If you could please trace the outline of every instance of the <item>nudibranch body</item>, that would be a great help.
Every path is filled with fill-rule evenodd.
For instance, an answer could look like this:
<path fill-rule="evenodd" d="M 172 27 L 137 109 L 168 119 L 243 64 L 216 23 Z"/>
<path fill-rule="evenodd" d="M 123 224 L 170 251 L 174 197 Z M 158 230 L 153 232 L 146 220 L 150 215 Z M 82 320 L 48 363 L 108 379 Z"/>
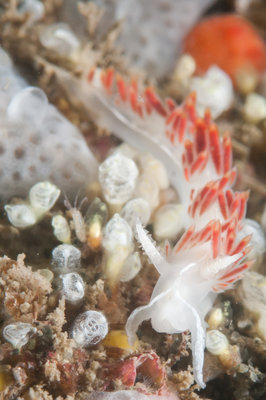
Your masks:
<path fill-rule="evenodd" d="M 72 95 L 76 94 L 81 101 L 91 110 L 99 126 L 107 129 L 129 144 L 141 151 L 149 152 L 162 161 L 167 169 L 171 183 L 177 191 L 184 210 L 184 234 L 172 250 L 166 244 L 165 255 L 161 254 L 139 223 L 136 227 L 137 237 L 142 247 L 160 274 L 149 304 L 133 311 L 128 320 L 126 330 L 132 343 L 135 339 L 135 333 L 142 321 L 150 319 L 155 330 L 171 334 L 190 330 L 192 335 L 193 368 L 196 381 L 201 387 L 205 386 L 202 373 L 204 358 L 205 336 L 205 326 L 204 317 L 211 308 L 217 293 L 231 287 L 234 282 L 240 278 L 249 265 L 246 256 L 249 250 L 250 234 L 244 237 L 241 233 L 244 222 L 248 193 L 234 192 L 231 188 L 235 180 L 236 172 L 232 167 L 232 149 L 230 136 L 226 133 L 221 139 L 216 125 L 212 122 L 210 114 L 207 110 L 203 118 L 198 117 L 195 110 L 195 95 L 190 95 L 183 105 L 177 106 L 173 100 L 168 99 L 163 103 L 151 87 L 140 91 L 136 81 L 127 82 L 120 76 L 116 76 L 111 68 L 105 71 L 91 70 L 88 76 L 88 85 L 81 85 L 79 81 L 56 67 L 57 77 L 63 82 Z"/>

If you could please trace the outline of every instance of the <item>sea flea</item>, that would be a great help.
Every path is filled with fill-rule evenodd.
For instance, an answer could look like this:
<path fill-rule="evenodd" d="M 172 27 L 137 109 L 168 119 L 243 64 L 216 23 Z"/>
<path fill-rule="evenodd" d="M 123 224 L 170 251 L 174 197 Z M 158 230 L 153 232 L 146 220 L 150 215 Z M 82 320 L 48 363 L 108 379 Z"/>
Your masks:
<path fill-rule="evenodd" d="M 204 318 L 212 306 L 216 293 L 230 288 L 235 281 L 239 279 L 250 264 L 245 258 L 249 250 L 250 235 L 243 237 L 240 232 L 245 224 L 245 215 L 248 193 L 234 192 L 231 188 L 235 180 L 236 172 L 232 167 L 232 152 L 230 136 L 226 133 L 221 139 L 216 125 L 212 123 L 210 114 L 207 110 L 203 118 L 197 117 L 195 109 L 195 96 L 191 94 L 182 106 L 177 106 L 173 100 L 167 99 L 164 104 L 150 87 L 140 91 L 137 82 L 133 80 L 127 82 L 120 76 L 115 75 L 113 69 L 103 70 L 91 70 L 86 77 L 86 83 L 58 67 L 50 65 L 58 80 L 66 90 L 71 98 L 76 96 L 92 113 L 98 125 L 112 132 L 126 142 L 141 151 L 149 152 L 162 161 L 167 169 L 171 183 L 177 191 L 184 210 L 184 234 L 172 250 L 167 243 L 164 255 L 158 250 L 149 236 L 138 222 L 136 228 L 137 237 L 142 247 L 160 274 L 149 304 L 134 310 L 128 320 L 126 328 L 131 342 L 135 342 L 135 332 L 142 321 L 150 319 L 154 330 L 171 334 L 190 330 L 192 335 L 193 366 L 195 379 L 201 388 L 205 386 L 202 373 L 204 358 L 205 336 L 205 325 Z"/>

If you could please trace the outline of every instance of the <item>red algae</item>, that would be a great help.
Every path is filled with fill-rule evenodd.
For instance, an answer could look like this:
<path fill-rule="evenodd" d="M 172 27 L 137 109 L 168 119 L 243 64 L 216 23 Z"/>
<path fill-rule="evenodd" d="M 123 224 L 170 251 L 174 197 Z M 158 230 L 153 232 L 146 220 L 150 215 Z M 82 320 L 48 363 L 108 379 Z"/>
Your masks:
<path fill-rule="evenodd" d="M 201 74 L 207 71 L 210 66 L 215 64 L 222 69 L 235 81 L 236 75 L 240 70 L 251 69 L 259 73 L 263 72 L 266 67 L 266 48 L 263 40 L 249 22 L 237 15 L 229 14 L 227 15 L 217 16 L 208 18 L 198 23 L 189 33 L 185 39 L 184 44 L 184 51 L 192 55 L 196 62 L 197 66 L 197 73 Z"/>

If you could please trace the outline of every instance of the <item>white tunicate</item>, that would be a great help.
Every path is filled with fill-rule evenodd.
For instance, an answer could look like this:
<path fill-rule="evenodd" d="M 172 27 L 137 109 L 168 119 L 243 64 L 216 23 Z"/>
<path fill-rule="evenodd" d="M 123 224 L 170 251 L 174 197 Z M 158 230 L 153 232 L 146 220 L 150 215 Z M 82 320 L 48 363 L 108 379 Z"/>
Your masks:
<path fill-rule="evenodd" d="M 247 95 L 244 106 L 243 110 L 245 118 L 248 122 L 255 123 L 257 123 L 266 118 L 266 101 L 264 97 L 258 94 L 254 93 L 251 93 Z"/>
<path fill-rule="evenodd" d="M 59 269 L 60 269 L 60 271 L 76 269 L 80 266 L 80 262 L 81 254 L 80 250 L 74 246 L 69 244 L 62 244 L 53 249 L 52 254 L 52 264 L 54 268 Z"/>
<path fill-rule="evenodd" d="M 43 214 L 51 209 L 54 205 L 58 198 L 60 194 L 60 190 L 53 184 L 47 181 L 43 182 L 40 182 L 34 185 L 30 190 L 29 195 L 29 199 L 32 207 L 37 215 Z"/>
<path fill-rule="evenodd" d="M 131 227 L 133 229 L 134 229 L 137 221 L 139 219 L 142 225 L 146 226 L 149 221 L 151 213 L 149 204 L 145 199 L 139 198 L 134 198 L 136 199 L 129 200 L 124 206 L 121 212 L 121 216 L 126 220 Z"/>
<path fill-rule="evenodd" d="M 107 335 L 108 331 L 108 323 L 103 313 L 96 311 L 89 310 L 77 316 L 73 324 L 71 332 L 71 336 L 79 346 L 85 347 L 99 343 Z"/>
<path fill-rule="evenodd" d="M 54 276 L 53 272 L 49 269 L 44 268 L 42 269 L 38 269 L 37 272 L 49 282 L 51 283 L 53 280 Z"/>
<path fill-rule="evenodd" d="M 133 280 L 140 270 L 142 266 L 139 254 L 138 252 L 134 252 L 134 253 L 129 255 L 125 261 L 123 265 L 122 269 L 120 273 L 120 281 L 122 282 L 126 282 L 132 280 L 132 278 Z"/>
<path fill-rule="evenodd" d="M 167 204 L 158 209 L 155 214 L 154 218 L 153 227 L 153 231 L 154 235 L 157 240 L 171 239 L 175 239 L 177 235 L 181 232 L 184 227 L 184 209 L 183 205 L 179 204 Z"/>
<path fill-rule="evenodd" d="M 5 205 L 4 209 L 7 213 L 8 218 L 11 224 L 16 227 L 21 228 L 25 228 L 34 225 L 37 221 L 35 214 L 30 206 L 29 206 L 25 204 L 17 204 L 15 205 Z"/>
<path fill-rule="evenodd" d="M 209 352 L 214 355 L 220 355 L 228 348 L 229 344 L 227 337 L 221 332 L 217 330 L 211 330 L 206 332 L 206 347 Z"/>
<path fill-rule="evenodd" d="M 247 258 L 247 259 L 256 261 L 257 264 L 260 264 L 262 260 L 265 250 L 266 246 L 266 242 L 265 238 L 264 233 L 260 225 L 254 220 L 246 218 L 243 222 L 242 225 L 243 226 L 241 230 L 238 235 L 238 238 L 241 239 L 248 235 L 252 235 L 249 243 L 252 247 L 250 252 L 248 253 Z"/>
<path fill-rule="evenodd" d="M 159 204 L 159 189 L 157 184 L 155 180 L 148 175 L 144 174 L 142 174 L 139 178 L 136 187 L 134 194 L 135 194 L 135 197 L 139 197 L 145 199 L 149 204 L 151 211 L 153 211 Z"/>
<path fill-rule="evenodd" d="M 67 24 L 63 23 L 56 23 L 47 27 L 41 32 L 40 39 L 41 44 L 48 49 L 52 50 L 56 52 L 62 56 L 68 56 L 72 54 L 77 51 L 80 47 L 80 41 Z"/>
<path fill-rule="evenodd" d="M 138 174 L 138 169 L 134 161 L 127 157 L 126 157 L 119 153 L 116 153 L 105 160 L 99 167 L 99 179 L 102 189 L 105 198 L 108 203 L 118 205 L 123 204 L 130 199 L 133 192 L 135 188 L 136 181 Z"/>
<path fill-rule="evenodd" d="M 61 276 L 62 282 L 62 293 L 65 297 L 68 302 L 72 303 L 76 303 L 82 300 L 84 296 L 84 282 L 82 278 L 78 273 L 74 272 L 73 272 Z"/>
<path fill-rule="evenodd" d="M 47 98 L 45 94 L 41 89 L 34 87 L 28 87 L 23 89 L 14 96 L 7 109 L 7 114 L 8 118 L 11 122 L 18 123 L 30 124 L 32 126 L 37 126 L 41 124 L 46 113 L 47 109 L 48 102 Z"/>
<path fill-rule="evenodd" d="M 36 328 L 35 328 L 30 324 L 28 323 L 16 322 L 15 323 L 5 326 L 3 330 L 3 336 L 5 340 L 12 344 L 13 347 L 19 349 L 26 344 L 30 338 L 31 334 L 35 333 L 36 332 Z"/>
<path fill-rule="evenodd" d="M 90 396 L 90 400 L 176 400 L 177 398 L 175 394 L 168 393 L 167 395 L 153 395 L 149 394 L 147 395 L 136 390 L 118 390 L 120 391 L 110 392 L 92 392 Z"/>
<path fill-rule="evenodd" d="M 57 215 L 53 216 L 51 223 L 54 229 L 53 230 L 55 237 L 60 241 L 64 243 L 70 243 L 71 239 L 71 233 L 69 225 L 67 219 L 61 215 Z"/>
<path fill-rule="evenodd" d="M 196 92 L 197 99 L 196 108 L 200 116 L 204 116 L 206 108 L 209 108 L 213 117 L 216 118 L 225 111 L 229 109 L 232 104 L 234 96 L 233 93 L 233 87 L 232 82 L 230 78 L 226 73 L 216 66 L 211 66 L 203 77 L 195 77 L 191 79 L 190 90 Z"/>
<path fill-rule="evenodd" d="M 183 54 L 178 60 L 178 61 L 176 65 L 173 78 L 182 83 L 184 82 L 186 83 L 189 78 L 193 75 L 196 69 L 196 63 L 194 59 L 191 55 L 187 54 Z"/>
<path fill-rule="evenodd" d="M 148 153 L 140 157 L 140 162 L 142 170 L 144 174 L 151 177 L 155 180 L 157 184 L 159 189 L 162 190 L 167 189 L 169 186 L 169 180 L 166 168 L 165 167 L 162 162 L 161 162 Z"/>
<path fill-rule="evenodd" d="M 43 5 L 42 1 L 36 0 L 25 0 L 19 5 L 18 10 L 18 12 L 23 15 L 27 13 L 31 14 L 29 18 L 31 22 L 36 21 L 40 19 L 44 16 L 45 9 L 44 8 L 44 3 Z"/>
<path fill-rule="evenodd" d="M 123 219 L 120 215 L 116 213 L 109 221 L 106 225 L 104 230 L 102 242 L 102 246 L 106 251 L 111 253 L 116 252 L 118 248 L 125 248 L 130 251 L 133 245 L 133 233 L 131 228 L 125 219 Z"/>

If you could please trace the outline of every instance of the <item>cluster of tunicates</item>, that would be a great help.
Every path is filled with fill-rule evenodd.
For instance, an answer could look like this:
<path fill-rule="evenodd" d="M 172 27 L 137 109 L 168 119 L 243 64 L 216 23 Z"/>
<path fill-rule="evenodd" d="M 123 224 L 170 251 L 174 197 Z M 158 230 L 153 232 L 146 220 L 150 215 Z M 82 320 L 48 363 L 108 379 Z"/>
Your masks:
<path fill-rule="evenodd" d="M 2 90 L 0 92 L 0 160 L 1 165 L 0 186 L 1 197 L 7 199 L 13 196 L 26 196 L 30 188 L 37 182 L 48 181 L 54 184 L 73 198 L 80 188 L 94 180 L 97 173 L 97 162 L 88 147 L 84 139 L 77 128 L 66 119 L 53 105 L 49 104 L 47 97 L 41 89 L 29 86 L 16 72 L 8 55 L 1 48 L 0 53 L 0 82 Z"/>
<path fill-rule="evenodd" d="M 57 200 L 60 194 L 60 190 L 53 184 L 47 181 L 43 182 L 40 182 L 36 184 L 30 189 L 29 194 L 29 198 L 27 202 L 23 202 L 15 204 L 8 204 L 4 207 L 7 214 L 9 220 L 12 225 L 19 228 L 25 228 L 34 225 L 38 221 L 53 207 Z"/>

